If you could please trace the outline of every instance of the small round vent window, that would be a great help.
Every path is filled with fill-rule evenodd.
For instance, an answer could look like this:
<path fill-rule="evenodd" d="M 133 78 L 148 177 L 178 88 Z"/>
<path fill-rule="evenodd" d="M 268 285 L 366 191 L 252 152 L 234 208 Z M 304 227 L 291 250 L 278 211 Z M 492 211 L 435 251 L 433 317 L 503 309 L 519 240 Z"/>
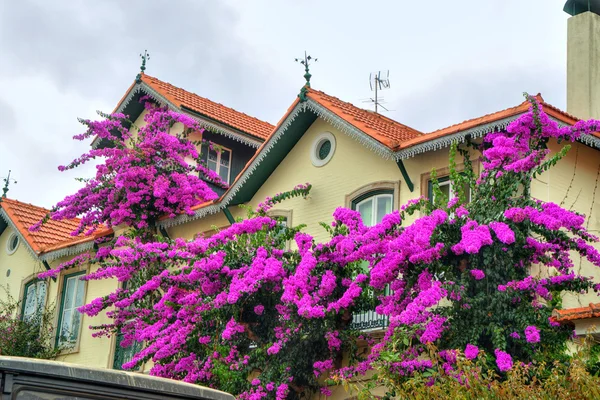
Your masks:
<path fill-rule="evenodd" d="M 330 132 L 325 132 L 318 136 L 315 141 L 312 148 L 311 157 L 312 162 L 316 167 L 320 167 L 328 163 L 331 159 L 335 151 L 335 138 Z"/>
<path fill-rule="evenodd" d="M 7 244 L 7 250 L 8 254 L 12 254 L 17 250 L 19 243 L 19 237 L 14 233 L 13 233 L 9 236 Z"/>

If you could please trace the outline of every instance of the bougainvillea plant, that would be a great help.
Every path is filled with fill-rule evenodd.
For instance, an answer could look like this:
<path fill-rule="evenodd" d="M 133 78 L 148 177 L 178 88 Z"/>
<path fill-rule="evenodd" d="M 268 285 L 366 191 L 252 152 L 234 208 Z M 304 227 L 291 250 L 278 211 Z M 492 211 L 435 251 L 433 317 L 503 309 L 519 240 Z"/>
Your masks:
<path fill-rule="evenodd" d="M 83 214 L 81 232 L 102 224 L 126 224 L 135 229 L 83 258 L 100 266 L 84 280 L 116 279 L 128 285 L 79 309 L 91 317 L 105 311 L 113 323 L 98 328 L 97 336 L 122 332 L 124 347 L 140 341 L 144 348 L 123 367 L 130 368 L 152 360 L 150 374 L 212 386 L 235 394 L 243 399 L 294 398 L 323 386 L 323 378 L 330 376 L 333 383 L 348 380 L 375 368 L 394 383 L 409 379 L 415 372 L 438 369 L 453 376 L 457 357 L 475 358 L 481 351 L 490 367 L 503 374 L 517 362 L 530 363 L 545 357 L 562 358 L 570 332 L 551 321 L 551 313 L 561 291 L 584 291 L 593 288 L 591 280 L 575 273 L 572 252 L 600 267 L 600 253 L 590 244 L 599 240 L 586 231 L 582 215 L 530 197 L 531 180 L 555 164 L 569 148 L 551 156 L 546 144 L 551 140 L 572 141 L 597 129 L 598 121 L 578 122 L 574 127 L 558 127 L 531 97 L 531 111 L 509 125 L 505 131 L 490 133 L 476 147 L 481 151 L 482 173 L 476 176 L 471 165 L 468 148 L 452 147 L 450 163 L 453 197 L 448 200 L 434 183 L 434 199 L 417 198 L 371 228 L 364 225 L 358 212 L 340 207 L 334 212 L 332 224 L 324 224 L 332 239 L 320 244 L 300 227 L 290 227 L 267 215 L 273 205 L 292 196 L 307 196 L 311 185 L 301 185 L 262 203 L 254 213 L 209 237 L 200 235 L 192 240 L 162 238 L 151 224 L 161 214 L 173 216 L 212 196 L 201 180 L 188 178 L 186 162 L 179 152 L 162 148 L 169 144 L 195 155 L 193 148 L 180 139 L 167 138 L 168 128 L 174 121 L 193 126 L 186 117 L 153 107 L 147 117 L 147 136 L 139 135 L 138 148 L 145 149 L 146 139 L 153 143 L 146 156 L 122 165 L 124 177 L 152 177 L 152 185 L 142 183 L 140 195 L 116 174 L 104 169 L 80 193 L 61 202 L 51 217 L 61 219 Z M 390 319 L 384 337 L 377 340 L 351 328 L 352 314 L 373 309 Z M 111 120 L 89 124 L 88 136 L 134 138 L 121 125 Z M 464 154 L 464 172 L 456 172 L 455 155 Z M 74 260 L 44 274 L 52 275 L 79 262 Z M 441 349 L 435 358 L 427 352 L 433 342 Z M 170 166 L 147 174 L 145 169 L 158 165 Z M 540 273 L 532 276 L 530 266 L 537 265 Z M 112 150 L 107 147 L 101 155 L 109 158 Z M 116 151 L 129 152 L 125 142 Z M 367 354 L 357 348 L 370 344 Z M 411 223 L 410 215 L 421 213 Z"/>

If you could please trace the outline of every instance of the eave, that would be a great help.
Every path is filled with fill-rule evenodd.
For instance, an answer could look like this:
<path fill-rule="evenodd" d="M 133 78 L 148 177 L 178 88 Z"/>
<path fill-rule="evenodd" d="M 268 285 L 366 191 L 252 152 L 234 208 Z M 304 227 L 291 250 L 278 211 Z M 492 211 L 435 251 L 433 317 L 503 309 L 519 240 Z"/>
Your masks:
<path fill-rule="evenodd" d="M 144 82 L 132 84 L 113 112 L 114 113 L 124 113 L 127 108 L 136 97 L 139 94 L 148 96 L 162 106 L 166 106 L 173 111 L 181 112 L 193 118 L 203 128 L 222 135 L 242 143 L 256 149 L 261 145 L 262 141 L 236 129 L 229 127 L 224 124 L 198 113 L 184 107 L 180 108 L 175 105 Z M 94 138 L 91 146 L 95 148 L 99 146 L 100 142 L 99 138 Z"/>

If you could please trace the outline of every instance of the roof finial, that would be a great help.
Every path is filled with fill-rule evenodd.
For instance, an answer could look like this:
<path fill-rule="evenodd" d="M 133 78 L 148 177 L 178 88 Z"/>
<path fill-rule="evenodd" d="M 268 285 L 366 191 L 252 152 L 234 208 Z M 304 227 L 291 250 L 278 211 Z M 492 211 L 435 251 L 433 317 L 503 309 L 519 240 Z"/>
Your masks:
<path fill-rule="evenodd" d="M 136 81 L 137 83 L 141 83 L 141 77 L 144 72 L 146 68 L 146 63 L 150 58 L 150 54 L 146 51 L 148 50 L 144 50 L 144 53 L 139 55 L 141 56 L 142 62 L 140 69 L 140 73 L 136 76 Z"/>
<path fill-rule="evenodd" d="M 310 85 L 310 80 L 311 76 L 309 69 L 310 62 L 313 58 L 305 52 L 304 59 L 296 58 L 295 61 L 301 63 L 305 68 L 305 72 L 304 77 L 306 81 L 305 85 L 303 86 L 299 95 L 298 95 L 301 101 L 307 101 L 306 94 Z M 317 58 L 314 57 L 314 62 L 318 62 Z"/>
<path fill-rule="evenodd" d="M 11 176 L 11 170 L 9 170 L 8 176 L 4 178 L 3 177 L 4 185 L 2 191 L 3 192 L 1 197 L 0 200 L 0 202 L 2 198 L 6 198 L 6 196 L 9 190 L 9 186 L 11 182 L 11 181 L 16 184 L 18 182 L 17 181 L 13 179 L 11 180 L 10 174 Z"/>

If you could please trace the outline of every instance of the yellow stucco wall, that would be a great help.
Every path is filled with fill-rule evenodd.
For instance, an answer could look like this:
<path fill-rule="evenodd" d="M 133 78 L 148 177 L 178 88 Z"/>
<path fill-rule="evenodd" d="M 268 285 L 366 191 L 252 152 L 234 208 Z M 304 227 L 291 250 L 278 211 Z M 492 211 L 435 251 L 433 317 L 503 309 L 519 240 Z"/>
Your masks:
<path fill-rule="evenodd" d="M 591 233 L 598 235 L 600 228 L 600 188 L 596 188 L 598 171 L 600 164 L 600 151 L 581 144 L 576 143 L 571 145 L 571 149 L 563 159 L 548 171 L 538 177 L 532 184 L 532 196 L 543 201 L 561 204 L 565 208 L 585 214 L 587 227 Z M 591 302 L 595 303 L 600 302 L 600 297 L 593 292 L 585 294 L 579 294 L 565 293 L 563 300 L 563 308 L 586 306 Z M 600 269 L 588 262 L 573 254 L 573 258 L 576 272 L 584 276 L 593 276 L 596 282 L 600 282 Z M 553 154 L 560 150 L 564 146 L 553 141 L 548 145 Z M 599 250 L 600 245 L 595 245 Z"/>
<path fill-rule="evenodd" d="M 21 300 L 23 296 L 23 286 L 41 272 L 45 271 L 45 267 L 30 254 L 25 243 L 21 242 L 14 254 L 7 254 L 7 242 L 13 231 L 9 226 L 0 237 L 0 285 L 8 287 L 10 296 L 16 300 Z M 110 322 L 104 313 L 96 317 L 92 318 L 84 316 L 81 325 L 79 344 L 73 350 L 64 352 L 56 359 L 63 361 L 97 367 L 107 367 L 112 357 L 112 338 L 93 338 L 89 325 L 98 325 Z M 77 271 L 75 270 L 68 270 L 54 280 L 48 278 L 46 305 L 54 309 L 54 325 L 57 326 L 62 288 L 63 276 Z M 85 285 L 85 295 L 84 300 L 85 304 L 98 297 L 108 294 L 116 288 L 116 281 L 102 280 L 104 281 L 95 281 Z M 49 263 L 52 268 L 69 259 L 69 256 Z M 1 298 L 6 299 L 3 289 L 0 293 Z M 90 267 L 86 265 L 85 270 L 90 272 Z M 11 271 L 7 278 L 7 270 Z"/>
<path fill-rule="evenodd" d="M 8 254 L 7 247 L 7 243 L 14 231 L 11 227 L 7 227 L 0 237 L 0 285 L 8 289 L 8 292 L 13 299 L 19 300 L 21 296 L 21 287 L 25 278 L 45 270 L 43 266 L 40 262 L 35 262 L 28 250 L 26 243 L 20 242 L 16 251 L 12 254 Z M 0 288 L 0 295 L 4 299 L 5 294 L 4 290 Z"/>
<path fill-rule="evenodd" d="M 421 175 L 430 173 L 432 168 L 440 169 L 448 167 L 449 148 L 426 153 L 405 161 L 406 168 L 414 184 L 414 192 L 410 191 L 404 182 L 400 171 L 395 161 L 383 158 L 321 119 L 317 119 L 274 171 L 248 204 L 254 208 L 268 196 L 292 189 L 296 184 L 308 182 L 312 184 L 311 194 L 307 199 L 297 198 L 287 200 L 276 206 L 275 210 L 292 210 L 293 225 L 306 224 L 305 232 L 313 235 L 317 241 L 327 240 L 327 235 L 318 222 L 331 222 L 333 213 L 336 208 L 345 205 L 346 196 L 366 185 L 382 181 L 393 181 L 400 182 L 400 205 L 421 195 Z M 173 237 L 192 238 L 195 234 L 209 230 L 214 226 L 221 227 L 230 225 L 224 215 L 221 213 L 170 228 L 168 233 Z M 312 164 L 310 155 L 314 141 L 322 132 L 330 132 L 336 137 L 336 150 L 330 162 L 321 167 L 316 167 Z M 231 206 L 230 210 L 235 217 L 244 216 L 246 211 Z"/>

